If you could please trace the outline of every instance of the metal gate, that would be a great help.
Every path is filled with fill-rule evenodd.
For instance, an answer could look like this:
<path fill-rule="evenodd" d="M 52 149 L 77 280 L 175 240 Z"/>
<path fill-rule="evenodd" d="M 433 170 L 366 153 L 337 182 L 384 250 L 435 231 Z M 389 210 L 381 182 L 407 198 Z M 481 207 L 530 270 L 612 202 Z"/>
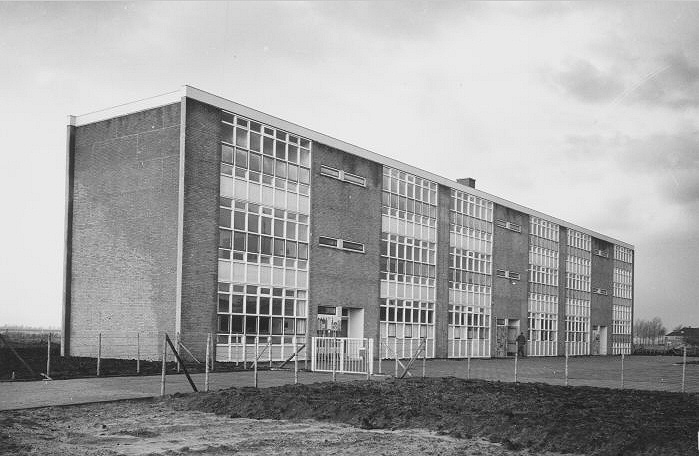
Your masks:
<path fill-rule="evenodd" d="M 321 372 L 327 372 L 361 374 L 373 374 L 374 345 L 372 339 L 368 338 L 322 337 L 312 337 L 312 359 L 311 367 L 312 371 Z"/>

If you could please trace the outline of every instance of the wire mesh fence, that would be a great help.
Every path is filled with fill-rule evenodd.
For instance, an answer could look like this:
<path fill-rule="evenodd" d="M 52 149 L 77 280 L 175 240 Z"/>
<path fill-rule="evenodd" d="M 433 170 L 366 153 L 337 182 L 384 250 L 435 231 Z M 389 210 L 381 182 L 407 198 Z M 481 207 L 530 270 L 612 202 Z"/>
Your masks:
<path fill-rule="evenodd" d="M 403 377 L 421 376 L 423 368 L 429 377 L 455 377 L 499 381 L 540 382 L 560 385 L 659 390 L 678 392 L 699 392 L 699 357 L 690 351 L 686 356 L 681 349 L 678 355 L 575 356 L 508 358 L 478 358 L 439 359 L 429 358 L 435 348 L 427 341 L 427 360 L 423 363 L 424 351 L 419 354 L 419 362 L 415 362 Z M 0 334 L 6 343 L 0 345 L 0 380 L 54 378 L 72 378 L 90 376 L 140 375 L 161 374 L 164 333 L 146 332 L 97 331 L 71 335 L 71 357 L 60 357 L 60 331 L 3 330 Z M 297 364 L 300 370 L 312 370 L 313 356 L 310 347 L 305 346 L 305 339 L 297 339 L 284 353 L 284 357 L 275 356 L 271 361 L 268 353 L 262 349 L 256 354 L 251 345 L 248 363 L 218 362 L 217 347 L 213 342 L 211 371 L 292 369 Z M 374 352 L 370 357 L 367 350 L 357 357 L 367 365 L 358 371 L 371 373 L 372 378 L 395 377 L 403 373 L 417 349 L 406 351 L 404 357 L 399 349 L 398 363 L 395 358 L 395 346 L 378 339 L 370 341 Z M 176 345 L 184 362 L 193 366 L 192 372 L 204 372 L 204 355 L 197 357 L 198 351 L 180 343 L 176 335 L 170 337 Z M 171 355 L 166 365 L 167 372 L 179 372 L 178 364 Z M 370 345 L 367 338 L 358 348 L 347 351 L 351 355 Z M 318 356 L 327 356 L 327 350 L 317 350 Z M 199 348 L 207 346 L 205 334 Z M 265 346 L 265 338 L 257 345 Z M 347 376 L 354 369 L 345 369 Z"/>

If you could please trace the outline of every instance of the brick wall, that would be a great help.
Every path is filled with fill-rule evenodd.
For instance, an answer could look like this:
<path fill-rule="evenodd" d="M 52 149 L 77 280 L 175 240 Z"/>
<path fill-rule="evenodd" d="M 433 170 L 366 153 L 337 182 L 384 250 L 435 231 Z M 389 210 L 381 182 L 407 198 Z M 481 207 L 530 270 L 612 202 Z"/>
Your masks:
<path fill-rule="evenodd" d="M 497 318 L 519 319 L 521 331 L 526 331 L 527 325 L 528 279 L 529 223 L 529 216 L 516 210 L 505 207 L 494 203 L 494 220 L 501 219 L 521 226 L 521 233 L 494 225 L 493 240 L 493 315 Z M 521 274 L 520 279 L 513 284 L 511 280 L 503 278 L 498 278 L 495 272 L 498 268 Z"/>
<path fill-rule="evenodd" d="M 203 359 L 205 355 L 207 332 L 215 336 L 217 286 L 220 152 L 221 126 L 221 109 L 190 99 L 186 99 L 185 158 L 184 187 L 183 251 L 182 260 L 181 317 L 180 339 L 194 355 Z"/>
<path fill-rule="evenodd" d="M 379 275 L 381 220 L 382 169 L 380 165 L 319 143 L 313 143 L 312 159 L 311 217 L 309 271 L 309 291 L 310 295 L 308 336 L 316 335 L 317 306 L 338 306 L 364 309 L 364 337 L 377 338 L 379 318 Z M 365 253 L 348 252 L 317 245 L 319 235 L 363 243 L 365 247 Z M 366 188 L 320 175 L 321 164 L 365 177 L 367 182 Z"/>
<path fill-rule="evenodd" d="M 135 339 L 137 331 L 141 333 L 143 357 L 157 357 L 160 345 L 156 336 L 164 331 L 174 332 L 175 326 L 176 250 L 180 120 L 180 103 L 169 105 L 75 128 L 73 158 L 71 254 L 67 303 L 70 317 L 68 327 L 70 355 L 96 355 L 97 333 L 103 332 L 103 356 L 136 357 Z"/>
<path fill-rule="evenodd" d="M 591 326 L 607 326 L 607 353 L 611 354 L 613 283 L 613 244 L 596 238 L 592 236 L 592 251 L 599 249 L 608 251 L 608 258 L 598 256 L 593 253 L 591 257 L 591 285 L 592 289 L 597 288 L 607 289 L 607 296 L 591 292 L 591 301 L 590 322 Z"/>
<path fill-rule="evenodd" d="M 449 295 L 449 268 L 450 234 L 449 213 L 451 205 L 451 189 L 439 184 L 438 189 L 437 253 L 436 284 L 434 319 L 435 327 L 434 332 L 435 349 L 434 353 L 436 358 L 447 358 L 448 352 Z"/>

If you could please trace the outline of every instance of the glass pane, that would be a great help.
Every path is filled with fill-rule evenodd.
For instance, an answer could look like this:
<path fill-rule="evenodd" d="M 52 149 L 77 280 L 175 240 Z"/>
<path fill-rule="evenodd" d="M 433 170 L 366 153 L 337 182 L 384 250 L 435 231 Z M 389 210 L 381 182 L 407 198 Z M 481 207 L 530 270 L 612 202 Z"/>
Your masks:
<path fill-rule="evenodd" d="M 234 334 L 239 334 L 243 333 L 243 316 L 234 316 L 230 319 L 232 320 L 231 328 L 231 332 Z"/>
<path fill-rule="evenodd" d="M 250 149 L 256 151 L 260 152 L 261 139 L 260 135 L 257 133 L 251 132 L 250 135 Z"/>
<path fill-rule="evenodd" d="M 229 143 L 233 144 L 234 127 L 230 125 L 226 124 L 222 124 L 222 140 Z"/>
<path fill-rule="evenodd" d="M 248 246 L 247 251 L 253 253 L 258 253 L 259 251 L 259 236 L 251 234 L 248 234 L 247 237 L 248 242 Z"/>
<path fill-rule="evenodd" d="M 237 231 L 234 232 L 233 245 L 233 249 L 236 250 L 241 251 L 245 251 L 245 233 Z"/>
<path fill-rule="evenodd" d="M 271 156 L 273 156 L 274 139 L 267 137 L 263 137 L 263 154 Z"/>
<path fill-rule="evenodd" d="M 280 141 L 276 141 L 276 148 L 275 146 L 276 157 L 280 159 L 285 160 L 286 158 L 286 145 L 284 142 Z"/>
<path fill-rule="evenodd" d="M 256 172 L 260 172 L 261 170 L 261 156 L 258 154 L 250 153 L 249 158 L 249 169 Z"/>
<path fill-rule="evenodd" d="M 218 318 L 218 332 L 225 333 L 229 333 L 230 331 L 230 320 L 229 315 L 219 315 Z"/>
<path fill-rule="evenodd" d="M 243 295 L 232 295 L 231 304 L 231 312 L 234 313 L 243 313 Z"/>
<path fill-rule="evenodd" d="M 265 255 L 272 255 L 272 238 L 267 236 L 262 236 L 261 239 L 261 253 Z"/>
<path fill-rule="evenodd" d="M 263 157 L 263 173 L 270 175 L 274 175 L 274 159 L 269 157 Z"/>
<path fill-rule="evenodd" d="M 221 159 L 223 162 L 233 164 L 234 162 L 233 157 L 234 153 L 234 149 L 231 147 L 224 145 L 222 145 L 222 157 Z"/>
<path fill-rule="evenodd" d="M 231 211 L 227 209 L 220 209 L 220 213 L 219 222 L 220 226 L 223 226 L 229 228 L 231 227 Z"/>
<path fill-rule="evenodd" d="M 280 160 L 276 160 L 275 165 L 275 171 L 276 177 L 285 178 L 286 178 L 287 172 L 287 167 L 286 163 Z"/>
<path fill-rule="evenodd" d="M 229 295 L 227 294 L 219 294 L 218 297 L 218 312 L 223 313 L 228 313 L 229 311 Z"/>
<path fill-rule="evenodd" d="M 298 173 L 298 181 L 304 184 L 308 184 L 310 179 L 310 173 L 309 169 L 305 168 L 299 168 Z"/>
<path fill-rule="evenodd" d="M 219 230 L 219 247 L 225 248 L 226 249 L 230 249 L 231 247 L 231 238 L 232 232 L 228 230 Z"/>
<path fill-rule="evenodd" d="M 241 128 L 237 128 L 236 131 L 236 146 L 247 148 L 248 147 L 247 130 Z"/>

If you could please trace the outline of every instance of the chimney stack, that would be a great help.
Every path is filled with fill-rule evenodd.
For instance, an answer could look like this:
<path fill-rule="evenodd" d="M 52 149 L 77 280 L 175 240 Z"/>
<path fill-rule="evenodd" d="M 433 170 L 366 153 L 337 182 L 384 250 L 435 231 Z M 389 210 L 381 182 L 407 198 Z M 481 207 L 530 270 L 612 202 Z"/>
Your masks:
<path fill-rule="evenodd" d="M 466 178 L 461 178 L 457 179 L 457 182 L 460 184 L 473 188 L 475 188 L 475 179 L 470 177 Z"/>

